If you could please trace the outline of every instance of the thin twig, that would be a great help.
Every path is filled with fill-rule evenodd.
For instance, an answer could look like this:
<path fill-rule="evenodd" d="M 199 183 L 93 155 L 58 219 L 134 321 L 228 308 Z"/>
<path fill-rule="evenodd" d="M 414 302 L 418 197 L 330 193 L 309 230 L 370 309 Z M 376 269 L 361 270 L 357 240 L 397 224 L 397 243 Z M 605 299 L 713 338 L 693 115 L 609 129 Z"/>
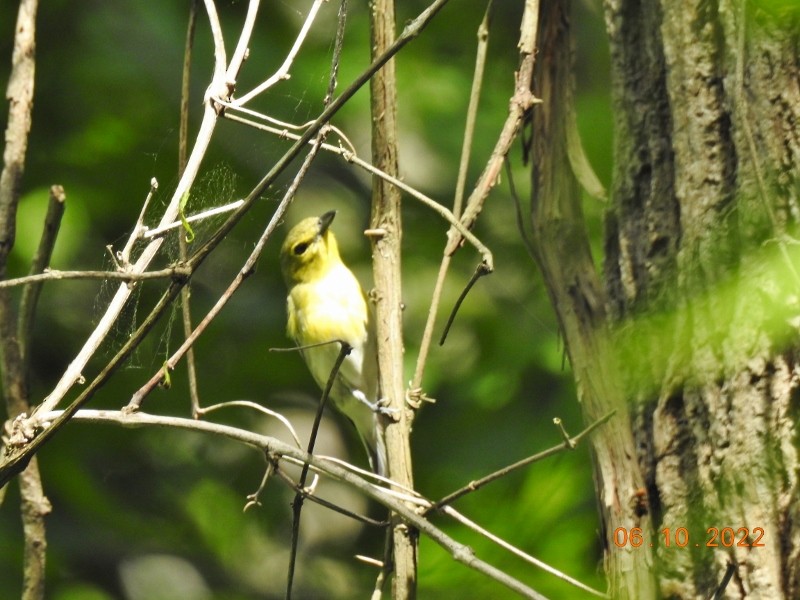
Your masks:
<path fill-rule="evenodd" d="M 228 96 L 225 92 L 227 88 L 226 63 L 227 63 L 223 32 L 219 19 L 214 0 L 204 0 L 206 10 L 208 18 L 214 46 L 214 77 L 211 86 L 207 92 L 207 100 L 214 96 L 221 95 Z"/>
<path fill-rule="evenodd" d="M 297 37 L 296 37 L 292 47 L 283 63 L 275 73 L 251 91 L 246 93 L 239 98 L 234 100 L 233 103 L 238 106 L 244 105 L 250 100 L 271 87 L 280 80 L 287 79 L 290 68 L 299 51 L 316 16 L 324 0 L 315 0 Z"/>
<path fill-rule="evenodd" d="M 284 481 L 295 494 L 303 499 L 307 499 L 312 502 L 336 512 L 363 524 L 374 527 L 387 527 L 387 521 L 380 521 L 344 508 L 334 503 L 309 492 L 309 490 L 301 486 L 292 479 L 283 469 L 275 468 L 275 474 Z"/>
<path fill-rule="evenodd" d="M 370 173 L 404 191 L 436 212 L 446 220 L 450 226 L 455 228 L 481 255 L 484 262 L 493 270 L 493 256 L 491 252 L 470 230 L 466 228 L 452 212 L 444 206 L 396 177 L 390 175 L 357 156 L 354 151 L 327 143 L 322 143 L 321 148 L 327 151 L 341 156 L 345 161 L 355 164 Z M 230 120 L 278 135 L 287 139 L 298 140 L 301 136 L 293 133 L 249 120 L 226 112 L 225 117 Z M 259 115 L 253 111 L 247 111 L 261 118 L 267 118 L 263 115 Z M 230 104 L 225 104 L 235 110 L 239 109 Z"/>
<path fill-rule="evenodd" d="M 178 265 L 162 269 L 137 273 L 133 272 L 113 271 L 78 271 L 46 270 L 42 273 L 0 281 L 0 289 L 37 284 L 46 281 L 71 280 L 111 280 L 127 282 L 135 282 L 158 279 L 185 279 L 190 275 L 190 271 L 186 266 Z"/>
<path fill-rule="evenodd" d="M 719 585 L 711 597 L 711 600 L 722 600 L 725 595 L 725 590 L 736 571 L 737 565 L 736 561 L 730 560 L 727 565 L 726 570 Z"/>
<path fill-rule="evenodd" d="M 472 83 L 463 143 L 455 197 L 453 201 L 453 213 L 460 218 L 469 159 L 469 154 L 474 133 L 474 121 L 483 82 L 483 73 L 489 41 L 489 26 L 493 4 L 490 0 L 478 29 L 478 42 L 475 57 L 475 68 L 472 75 Z M 444 287 L 452 256 L 451 252 L 444 252 L 434 284 L 427 316 L 423 330 L 411 387 L 420 391 L 433 337 L 433 333 Z M 443 339 L 450 326 L 446 326 Z M 456 315 L 454 310 L 450 315 Z"/>
<path fill-rule="evenodd" d="M 289 420 L 279 413 L 254 402 L 243 400 L 236 400 L 232 401 L 228 401 L 201 408 L 197 416 L 204 416 L 210 413 L 224 408 L 237 407 L 243 407 L 252 409 L 263 413 L 280 421 L 287 429 L 298 447 L 302 447 L 297 433 Z"/>
<path fill-rule="evenodd" d="M 182 176 L 186 166 L 186 159 L 188 146 L 189 102 L 191 75 L 191 66 L 199 0 L 193 0 L 190 6 L 184 50 L 179 123 L 178 176 Z M 197 380 L 197 372 L 194 351 L 191 347 L 187 355 L 187 375 L 192 415 L 197 418 L 200 408 L 199 390 Z M 192 332 L 191 304 L 191 285 L 187 284 L 181 291 L 181 306 L 183 333 L 187 338 Z M 187 237 L 182 234 L 178 236 L 180 261 L 184 262 L 188 259 Z M 183 221 L 189 221 L 183 216 Z"/>
<path fill-rule="evenodd" d="M 227 83 L 230 91 L 233 92 L 242 66 L 248 55 L 249 42 L 253 32 L 260 4 L 259 0 L 249 0 L 248 9 L 241 31 L 240 36 L 228 67 L 226 74 Z"/>
<path fill-rule="evenodd" d="M 499 179 L 500 170 L 511 145 L 521 128 L 526 114 L 537 101 L 531 91 L 531 87 L 535 57 L 535 38 L 538 27 L 538 2 L 526 2 L 522 18 L 521 37 L 519 43 L 521 65 L 516 77 L 515 89 L 510 104 L 509 114 L 499 136 L 489 160 L 478 182 L 468 200 L 461 222 L 468 228 L 472 227 L 480 212 L 489 193 Z M 460 247 L 463 237 L 460 233 L 451 228 L 448 234 L 449 241 L 444 251 L 445 255 L 452 255 Z M 456 307 L 450 318 L 455 314 Z M 463 294 L 459 300 L 463 301 Z"/>
<path fill-rule="evenodd" d="M 33 259 L 29 273 L 31 276 L 40 274 L 49 266 L 64 211 L 66 197 L 62 186 L 56 185 L 50 188 L 48 207 L 45 218 L 43 231 L 37 251 Z M 43 280 L 35 284 L 24 287 L 19 304 L 18 335 L 23 374 L 27 374 L 30 357 L 29 347 L 38 300 L 43 286 Z"/>
<path fill-rule="evenodd" d="M 200 0 L 192 0 L 190 5 L 184 49 L 181 89 L 179 132 L 178 156 L 179 173 L 182 174 L 186 167 L 188 147 L 188 127 L 189 110 L 192 52 L 197 20 L 197 14 Z"/>
<path fill-rule="evenodd" d="M 514 203 L 516 222 L 520 236 L 530 257 L 536 262 L 535 248 L 530 234 L 525 227 L 525 221 L 523 215 L 521 199 L 517 193 L 514 181 L 512 167 L 507 156 L 504 161 L 506 169 L 506 174 L 509 187 L 509 192 Z"/>
<path fill-rule="evenodd" d="M 443 508 L 444 513 L 463 525 L 477 532 L 487 539 L 527 562 L 541 569 L 563 581 L 575 587 L 595 596 L 602 598 L 609 598 L 608 595 L 592 588 L 559 570 L 512 545 L 487 530 L 449 506 Z"/>
<path fill-rule="evenodd" d="M 534 97 L 531 90 L 535 60 L 535 45 L 538 28 L 538 2 L 527 1 L 525 6 L 522 18 L 521 35 L 518 45 L 520 49 L 520 67 L 516 75 L 514 92 L 511 98 L 509 112 L 486 166 L 468 199 L 461 220 L 466 227 L 470 228 L 477 218 L 489 193 L 499 180 L 499 176 L 504 159 L 522 126 L 526 114 L 539 100 Z M 451 229 L 446 253 L 453 254 L 461 244 L 461 235 Z"/>
<path fill-rule="evenodd" d="M 489 0 L 482 20 L 477 31 L 477 47 L 475 64 L 466 121 L 453 207 L 453 214 L 458 218 L 461 213 L 464 193 L 473 138 L 478 106 L 481 94 L 489 37 L 490 25 L 493 8 L 493 0 Z"/>
<path fill-rule="evenodd" d="M 457 220 L 460 216 L 473 138 L 478 105 L 481 93 L 489 36 L 489 25 L 494 1 L 489 0 L 484 16 L 478 28 L 476 56 L 461 155 L 453 207 L 453 215 Z M 445 253 L 442 258 L 433 291 L 417 357 L 414 375 L 411 385 L 412 389 L 421 390 L 423 375 L 433 337 L 433 333 L 446 277 L 452 257 Z"/>
<path fill-rule="evenodd" d="M 175 229 L 182 227 L 186 223 L 190 223 L 202 220 L 236 210 L 244 203 L 241 199 L 220 206 L 209 209 L 193 215 L 188 216 L 181 220 L 176 221 L 150 229 L 145 226 L 141 231 L 140 237 L 146 239 L 161 236 Z"/>
<path fill-rule="evenodd" d="M 562 443 L 528 457 L 472 482 L 465 486 L 449 494 L 431 505 L 428 510 L 438 510 L 442 507 L 449 504 L 462 497 L 479 489 L 487 484 L 505 476 L 518 469 L 547 458 L 565 450 L 572 449 L 585 437 L 612 418 L 616 411 L 614 410 L 591 424 L 578 434 Z"/>
<path fill-rule="evenodd" d="M 287 573 L 286 599 L 291 600 L 293 585 L 299 539 L 299 532 L 301 513 L 305 495 L 302 491 L 305 487 L 309 469 L 308 463 L 303 463 L 298 483 L 296 487 L 297 492 L 292 503 L 292 531 L 289 562 Z M 319 428 L 330 393 L 344 361 L 352 350 L 352 346 L 343 341 L 339 341 L 340 345 L 340 351 L 332 368 L 318 407 L 313 423 L 306 452 L 309 455 L 313 455 Z"/>
<path fill-rule="evenodd" d="M 490 274 L 492 271 L 484 263 L 478 264 L 478 266 L 462 292 L 459 296 L 455 304 L 447 321 L 438 345 L 444 345 L 447 335 L 461 305 L 471 289 L 480 277 Z"/>
<path fill-rule="evenodd" d="M 263 493 L 270 478 L 275 471 L 275 466 L 273 462 L 267 461 L 267 467 L 257 490 L 252 494 L 248 494 L 246 503 L 243 508 L 243 512 L 247 512 L 248 509 L 254 506 L 261 507 L 260 498 L 261 494 Z"/>
<path fill-rule="evenodd" d="M 107 246 L 119 268 L 126 270 L 131 269 L 130 260 L 130 255 L 135 243 L 141 236 L 142 232 L 146 229 L 144 225 L 144 220 L 148 206 L 159 187 L 157 179 L 154 176 L 150 181 L 150 186 L 135 224 L 123 249 L 114 254 L 111 245 Z"/>

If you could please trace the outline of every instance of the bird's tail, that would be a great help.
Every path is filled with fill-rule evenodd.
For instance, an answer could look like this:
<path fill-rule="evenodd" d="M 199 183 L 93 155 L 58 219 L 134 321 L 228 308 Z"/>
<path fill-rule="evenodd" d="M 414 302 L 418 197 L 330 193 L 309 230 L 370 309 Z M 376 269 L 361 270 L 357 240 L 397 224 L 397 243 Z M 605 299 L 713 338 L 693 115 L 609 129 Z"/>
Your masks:
<path fill-rule="evenodd" d="M 385 437 L 383 428 L 378 421 L 377 413 L 374 417 L 374 426 L 372 430 L 374 433 L 371 440 L 367 440 L 363 435 L 362 440 L 366 448 L 371 468 L 377 474 L 383 476 L 387 476 L 387 455 Z"/>
<path fill-rule="evenodd" d="M 376 413 L 372 413 L 368 423 L 365 418 L 360 422 L 354 421 L 361 440 L 365 448 L 372 471 L 379 475 L 383 476 L 387 476 L 387 465 L 385 435 L 382 427 L 379 422 L 379 418 Z"/>

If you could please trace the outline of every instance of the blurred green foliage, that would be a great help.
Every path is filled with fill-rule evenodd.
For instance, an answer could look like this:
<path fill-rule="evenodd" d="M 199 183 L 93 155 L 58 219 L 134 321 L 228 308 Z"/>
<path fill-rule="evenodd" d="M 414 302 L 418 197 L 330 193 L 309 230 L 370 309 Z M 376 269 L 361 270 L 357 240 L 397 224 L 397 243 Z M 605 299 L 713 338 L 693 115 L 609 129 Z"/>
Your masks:
<path fill-rule="evenodd" d="M 290 494 L 276 481 L 270 482 L 258 507 L 242 512 L 247 495 L 257 490 L 265 465 L 261 455 L 233 444 L 188 433 L 120 429 L 74 424 L 58 435 L 39 455 L 45 489 L 55 509 L 48 519 L 48 597 L 58 600 L 154 599 L 153 582 L 165 598 L 282 598 L 290 535 Z M 24 274 L 38 239 L 49 185 L 63 184 L 68 207 L 51 266 L 61 269 L 109 268 L 107 244 L 119 250 L 133 226 L 153 176 L 162 186 L 150 215 L 156 215 L 176 183 L 178 105 L 187 2 L 85 1 L 53 0 L 39 6 L 35 108 L 11 275 Z M 579 406 L 543 284 L 520 239 L 507 180 L 493 191 L 475 233 L 494 251 L 497 273 L 481 280 L 464 303 L 445 346 L 432 348 L 423 388 L 437 403 L 424 407 L 414 425 L 413 448 L 417 489 L 435 499 L 493 470 L 561 441 L 551 419 L 559 415 L 573 434 L 582 428 Z M 448 206 L 452 202 L 482 3 L 454 0 L 397 59 L 401 163 L 404 179 Z M 312 416 L 318 392 L 299 355 L 267 351 L 285 345 L 285 294 L 276 258 L 285 227 L 269 244 L 257 270 L 196 345 L 201 399 L 206 404 L 245 398 L 285 412 L 303 429 Z M 458 502 L 456 507 L 491 531 L 576 578 L 601 589 L 599 529 L 588 448 L 584 447 L 516 473 Z M 382 534 L 308 505 L 302 529 L 297 598 L 367 598 L 376 572 L 351 558 L 356 553 L 381 556 Z M 64 282 L 45 285 L 34 338 L 32 399 L 41 402 L 91 331 L 114 287 L 93 282 Z M 370 279 L 369 245 L 361 233 L 369 218 L 369 177 L 335 156 L 320 155 L 301 189 L 286 222 L 335 208 L 341 212 L 334 226 L 345 258 L 368 286 Z M 575 7 L 579 125 L 588 156 L 606 186 L 611 170 L 607 48 L 598 7 L 585 1 Z M 187 212 L 244 195 L 286 147 L 286 141 L 221 121 Z M 410 380 L 447 229 L 431 211 L 408 197 L 404 206 L 404 282 L 407 376 Z M 475 182 L 495 142 L 512 94 L 522 2 L 496 3 L 469 180 Z M 299 124 L 318 114 L 328 77 L 338 2 L 326 3 L 287 80 L 253 103 L 253 109 Z M 199 320 L 235 275 L 288 184 L 288 174 L 278 182 L 194 277 L 192 311 Z M 264 3 L 238 89 L 241 94 L 280 66 L 310 2 Z M 420 597 L 503 598 L 511 595 L 503 587 L 454 562 L 443 550 L 423 537 L 420 554 Z M 181 341 L 173 314 L 91 403 L 92 408 L 120 408 Z M 580 593 L 441 516 L 435 521 L 482 557 L 552 598 L 578 598 Z M 0 599 L 20 596 L 22 537 L 14 483 L 0 512 Z M 339 82 L 344 87 L 369 63 L 368 14 L 364 4 L 351 2 Z M 363 157 L 369 157 L 369 95 L 365 88 L 334 119 Z M 207 22 L 201 9 L 193 69 L 191 124 L 196 128 L 213 56 Z M 148 310 L 163 284 L 148 282 L 110 340 L 84 373 L 91 377 Z M 468 246 L 455 257 L 440 310 L 438 331 L 480 258 Z M 187 416 L 189 408 L 184 366 L 172 375 L 173 386 L 146 399 L 146 411 Z M 333 414 L 320 442 L 328 452 L 366 462 L 353 432 Z M 0 5 L 0 84 L 8 79 L 16 2 Z M 212 414 L 211 418 L 275 435 L 276 424 L 241 408 Z M 241 0 L 217 2 L 231 51 L 248 3 Z M 352 491 L 332 486 L 327 494 L 356 509 L 381 514 Z M 528 192 L 528 175 L 517 144 L 511 157 L 516 187 L 523 200 Z M 603 204 L 587 198 L 584 209 L 598 250 Z M 427 3 L 417 0 L 399 3 L 398 24 L 416 15 Z"/>

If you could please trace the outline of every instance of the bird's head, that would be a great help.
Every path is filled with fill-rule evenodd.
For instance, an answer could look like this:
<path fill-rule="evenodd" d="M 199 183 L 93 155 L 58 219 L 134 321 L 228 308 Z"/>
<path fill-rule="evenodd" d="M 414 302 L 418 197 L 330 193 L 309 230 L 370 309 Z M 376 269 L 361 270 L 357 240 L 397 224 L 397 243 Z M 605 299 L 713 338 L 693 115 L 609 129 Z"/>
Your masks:
<path fill-rule="evenodd" d="M 282 246 L 280 256 L 281 268 L 284 279 L 289 287 L 299 283 L 311 281 L 322 275 L 332 266 L 341 260 L 339 254 L 338 247 L 335 237 L 329 229 L 337 211 L 329 211 L 319 217 L 312 217 L 304 219 L 291 229 Z"/>

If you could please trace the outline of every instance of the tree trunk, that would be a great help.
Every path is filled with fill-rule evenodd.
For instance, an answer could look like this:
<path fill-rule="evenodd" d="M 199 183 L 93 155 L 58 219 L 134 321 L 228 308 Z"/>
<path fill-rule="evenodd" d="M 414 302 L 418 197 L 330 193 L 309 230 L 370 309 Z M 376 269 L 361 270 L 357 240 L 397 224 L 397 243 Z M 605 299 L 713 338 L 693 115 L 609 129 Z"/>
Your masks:
<path fill-rule="evenodd" d="M 645 534 L 656 550 L 656 576 L 662 597 L 689 598 L 708 596 L 720 586 L 730 563 L 732 575 L 724 597 L 797 598 L 800 594 L 800 544 L 797 447 L 798 385 L 796 326 L 798 279 L 795 251 L 786 243 L 798 220 L 798 165 L 800 161 L 797 12 L 777 18 L 749 2 L 664 1 L 647 5 L 627 0 L 608 0 L 605 5 L 612 55 L 616 130 L 613 202 L 608 218 L 605 269 L 610 311 L 616 321 L 629 372 L 624 385 L 635 412 L 634 431 L 654 530 Z M 676 548 L 676 529 L 685 528 L 689 538 L 685 548 Z"/>
<path fill-rule="evenodd" d="M 611 588 L 619 598 L 641 599 L 653 597 L 652 554 L 648 547 L 618 549 L 612 552 L 614 536 L 619 527 L 627 531 L 650 528 L 637 507 L 636 492 L 645 486 L 637 462 L 628 409 L 623 397 L 608 334 L 605 292 L 594 267 L 580 203 L 580 186 L 570 167 L 568 143 L 569 128 L 573 126 L 572 59 L 569 19 L 569 2 L 542 2 L 538 43 L 538 57 L 534 93 L 542 102 L 533 109 L 532 185 L 533 189 L 531 210 L 534 251 L 558 318 L 576 380 L 578 393 L 587 422 L 592 422 L 615 410 L 615 417 L 592 436 L 599 507 L 604 527 L 603 540 L 608 550 L 605 562 Z"/>
<path fill-rule="evenodd" d="M 566 125 L 571 104 L 570 83 L 559 66 L 569 63 L 568 42 L 557 42 L 547 27 L 569 29 L 564 3 L 543 3 L 539 47 L 541 105 L 534 114 L 534 201 L 532 214 L 538 259 L 559 318 L 587 418 L 596 418 L 598 406 L 618 403 L 617 428 L 593 440 L 610 586 L 615 597 L 709 598 L 723 586 L 725 598 L 800 598 L 800 495 L 798 491 L 798 418 L 800 414 L 800 357 L 798 339 L 800 284 L 796 238 L 800 209 L 800 104 L 799 9 L 791 2 L 712 0 L 641 2 L 637 0 L 605 0 L 604 7 L 611 48 L 615 138 L 612 194 L 606 221 L 604 284 L 595 284 L 574 178 L 567 177 Z M 635 546 L 631 526 L 642 527 L 641 546 Z"/>
<path fill-rule="evenodd" d="M 396 418 L 384 418 L 387 453 L 387 475 L 406 489 L 414 489 L 410 445 L 411 422 L 413 415 L 406 405 L 403 378 L 402 301 L 401 272 L 401 194 L 397 187 L 376 176 L 373 180 L 371 229 L 382 232 L 372 237 L 375 289 L 371 297 L 375 304 L 380 396 Z M 397 152 L 396 83 L 394 60 L 390 61 L 370 79 L 373 127 L 372 156 L 374 166 L 394 177 L 399 177 Z M 391 514 L 392 555 L 394 574 L 392 581 L 392 597 L 396 600 L 412 600 L 416 598 L 418 533 L 396 513 Z M 370 4 L 372 53 L 373 60 L 386 51 L 395 40 L 395 0 L 373 0 Z"/>

